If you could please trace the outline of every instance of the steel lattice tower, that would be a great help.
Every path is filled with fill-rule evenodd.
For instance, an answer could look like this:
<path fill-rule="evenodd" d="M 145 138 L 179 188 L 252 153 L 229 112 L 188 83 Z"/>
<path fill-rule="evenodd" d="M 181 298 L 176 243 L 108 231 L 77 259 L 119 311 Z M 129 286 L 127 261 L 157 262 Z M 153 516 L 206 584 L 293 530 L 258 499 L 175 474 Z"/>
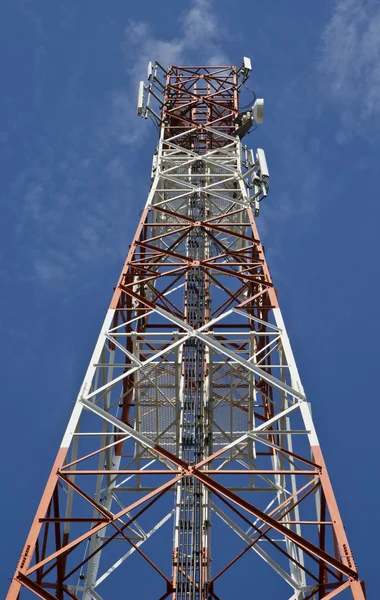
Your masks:
<path fill-rule="evenodd" d="M 265 597 L 254 590 L 263 568 L 279 578 L 279 593 L 264 596 L 294 600 L 329 599 L 338 595 L 363 600 L 365 596 L 330 482 L 255 223 L 261 200 L 267 196 L 269 175 L 263 150 L 251 151 L 241 141 L 254 122 L 260 122 L 262 103 L 257 101 L 251 110 L 239 111 L 239 96 L 250 70 L 249 58 L 241 66 L 185 67 L 148 65 L 148 83 L 139 86 L 138 114 L 156 119 L 160 134 L 153 161 L 151 188 L 64 436 L 13 579 L 7 599 L 23 598 L 104 600 L 137 596 L 128 592 L 135 573 L 141 583 L 140 599 L 204 600 L 226 598 L 222 577 L 244 557 L 251 559 L 250 597 Z M 144 584 L 154 577 L 154 592 L 144 593 Z M 240 544 L 238 552 L 232 542 L 223 543 L 224 535 Z"/>

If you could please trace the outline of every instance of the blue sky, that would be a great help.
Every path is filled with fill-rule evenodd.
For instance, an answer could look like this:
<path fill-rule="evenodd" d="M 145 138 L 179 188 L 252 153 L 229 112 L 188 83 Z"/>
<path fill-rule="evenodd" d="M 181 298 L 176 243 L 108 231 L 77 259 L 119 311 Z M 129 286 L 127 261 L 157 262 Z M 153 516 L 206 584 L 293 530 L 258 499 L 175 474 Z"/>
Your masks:
<path fill-rule="evenodd" d="M 258 223 L 303 381 L 313 408 L 313 414 L 348 534 L 362 576 L 367 579 L 369 598 L 375 585 L 370 573 L 377 567 L 377 480 L 379 457 L 376 428 L 379 416 L 377 389 L 379 323 L 376 299 L 380 289 L 378 259 L 380 112 L 380 5 L 376 0 L 321 0 L 309 3 L 302 0 L 230 1 L 151 2 L 47 0 L 9 0 L 1 4 L 0 37 L 2 95 L 0 99 L 0 187 L 2 203 L 0 262 L 3 390 L 3 490 L 1 501 L 6 552 L 2 560 L 1 590 L 5 590 L 17 560 L 85 370 L 93 346 L 149 188 L 151 159 L 157 134 L 152 124 L 135 117 L 136 82 L 145 76 L 147 60 L 178 64 L 220 62 L 240 65 L 243 54 L 252 58 L 253 70 L 249 84 L 266 102 L 265 122 L 247 141 L 266 150 L 271 176 L 271 188 Z"/>

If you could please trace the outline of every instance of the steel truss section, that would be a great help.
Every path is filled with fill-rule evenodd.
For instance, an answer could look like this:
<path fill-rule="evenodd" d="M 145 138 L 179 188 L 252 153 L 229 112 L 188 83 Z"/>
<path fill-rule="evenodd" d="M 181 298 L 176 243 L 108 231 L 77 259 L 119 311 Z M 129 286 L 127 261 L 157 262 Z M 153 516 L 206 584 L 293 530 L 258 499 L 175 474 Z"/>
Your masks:
<path fill-rule="evenodd" d="M 349 589 L 354 600 L 364 600 L 365 596 L 332 489 L 255 222 L 262 190 L 266 191 L 258 166 L 235 132 L 239 121 L 239 90 L 248 73 L 234 67 L 170 67 L 166 71 L 158 64 L 151 66 L 146 90 L 149 112 L 160 123 L 160 136 L 153 163 L 151 188 L 68 425 L 10 587 L 8 600 L 15 600 L 29 593 L 44 600 L 125 598 L 136 571 L 142 597 L 178 600 L 203 600 L 223 598 L 223 577 L 248 553 L 252 563 L 253 581 L 259 582 L 262 565 L 278 576 L 286 600 L 330 599 Z M 234 540 L 230 544 L 211 544 L 219 528 Z M 154 593 L 142 591 L 150 576 L 155 577 Z"/>

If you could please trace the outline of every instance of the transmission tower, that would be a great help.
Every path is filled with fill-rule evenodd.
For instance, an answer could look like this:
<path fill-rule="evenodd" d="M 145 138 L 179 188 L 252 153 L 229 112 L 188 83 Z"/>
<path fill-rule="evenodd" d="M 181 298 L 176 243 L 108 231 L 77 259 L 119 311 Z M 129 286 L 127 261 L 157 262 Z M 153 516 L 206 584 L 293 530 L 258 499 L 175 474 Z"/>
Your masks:
<path fill-rule="evenodd" d="M 240 68 L 228 66 L 164 67 L 149 63 L 147 83 L 139 84 L 138 115 L 155 120 L 160 137 L 154 154 L 150 191 L 66 430 L 9 590 L 8 600 L 33 596 L 46 600 L 127 598 L 193 600 L 252 597 L 292 600 L 327 600 L 339 595 L 365 600 L 364 584 L 360 580 L 335 499 L 256 226 L 261 202 L 267 196 L 269 173 L 263 149 L 249 150 L 243 143 L 244 135 L 263 120 L 263 101 L 253 97 L 249 107 L 239 109 L 239 99 L 252 66 L 247 57 Z M 244 570 L 250 575 L 247 589 L 238 588 Z M 229 594 L 232 572 L 236 586 Z"/>

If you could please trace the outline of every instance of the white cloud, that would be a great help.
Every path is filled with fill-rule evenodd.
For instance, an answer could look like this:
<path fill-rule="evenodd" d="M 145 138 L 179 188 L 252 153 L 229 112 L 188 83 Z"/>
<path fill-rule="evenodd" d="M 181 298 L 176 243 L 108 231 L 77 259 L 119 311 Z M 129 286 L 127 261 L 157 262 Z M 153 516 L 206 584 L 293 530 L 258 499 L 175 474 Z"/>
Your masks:
<path fill-rule="evenodd" d="M 193 0 L 179 17 L 172 37 L 159 38 L 149 23 L 128 21 L 121 45 L 126 61 L 127 75 L 124 88 L 110 89 L 105 107 L 89 106 L 84 119 L 80 119 L 84 94 L 82 89 L 85 58 L 79 56 L 77 64 L 67 83 L 62 104 L 59 110 L 63 111 L 66 127 L 64 133 L 60 122 L 51 121 L 45 138 L 41 135 L 36 142 L 27 167 L 18 173 L 11 183 L 8 199 L 14 214 L 13 234 L 19 244 L 21 239 L 27 255 L 22 277 L 37 279 L 41 285 L 53 287 L 56 282 L 75 281 L 83 268 L 110 263 L 125 252 L 129 237 L 134 232 L 128 232 L 130 225 L 127 217 L 138 213 L 133 197 L 143 204 L 143 195 L 136 192 L 140 187 L 139 174 L 131 168 L 137 145 L 143 143 L 148 132 L 155 131 L 136 116 L 136 89 L 138 80 L 146 76 L 147 62 L 157 60 L 164 65 L 204 61 L 210 64 L 227 62 L 219 44 L 223 32 L 210 0 Z M 42 22 L 34 13 L 32 5 L 22 3 L 22 10 L 31 20 L 39 37 L 43 35 Z M 43 65 L 37 61 L 39 73 Z"/>
<path fill-rule="evenodd" d="M 340 130 L 337 136 L 338 141 L 343 142 L 349 140 L 353 133 L 370 134 L 370 129 L 373 125 L 373 119 L 379 120 L 380 116 L 380 3 L 376 0 L 337 0 L 334 4 L 332 15 L 323 32 L 318 68 L 322 94 L 333 102 L 341 112 L 340 121 Z"/>
<path fill-rule="evenodd" d="M 73 268 L 73 264 L 66 253 L 58 251 L 50 247 L 45 249 L 45 251 L 36 256 L 33 261 L 34 272 L 40 283 L 46 285 L 55 284 L 59 280 L 68 280 L 69 277 Z"/>
<path fill-rule="evenodd" d="M 114 145 L 106 156 L 98 152 L 93 138 L 88 138 L 88 145 L 82 147 L 77 132 L 63 150 L 64 161 L 57 162 L 49 158 L 53 145 L 45 140 L 42 148 L 40 144 L 38 150 L 29 167 L 20 172 L 11 184 L 8 201 L 14 216 L 13 231 L 14 241 L 23 249 L 24 261 L 18 277 L 25 280 L 35 278 L 44 286 L 54 286 L 55 282 L 75 280 L 82 268 L 110 263 L 125 252 L 125 240 L 124 233 L 132 207 L 129 199 L 131 195 L 131 185 L 118 147 Z M 51 137 L 54 142 L 55 134 L 54 130 Z"/>
<path fill-rule="evenodd" d="M 125 55 L 129 80 L 126 88 L 114 90 L 111 95 L 111 109 L 107 129 L 108 133 L 124 145 L 134 145 L 144 139 L 144 128 L 142 122 L 136 118 L 136 109 L 137 89 L 139 80 L 145 79 L 149 61 L 157 61 L 164 67 L 175 64 L 230 64 L 229 59 L 222 50 L 221 41 L 227 35 L 213 9 L 211 0 L 193 0 L 189 9 L 179 17 L 175 36 L 165 39 L 156 36 L 149 23 L 130 20 L 125 28 L 124 37 L 121 47 Z"/>
<path fill-rule="evenodd" d="M 128 70 L 135 82 L 145 76 L 147 64 L 150 60 L 156 60 L 166 67 L 172 64 L 188 64 L 195 60 L 195 65 L 203 61 L 207 64 L 229 64 L 229 60 L 223 52 L 219 41 L 226 35 L 213 9 L 211 0 L 193 0 L 190 9 L 179 18 L 179 25 L 176 35 L 169 39 L 161 39 L 155 36 L 151 28 L 147 23 L 130 21 L 125 30 L 125 37 L 122 47 L 130 66 Z M 220 62 L 214 63 L 216 57 Z"/>

